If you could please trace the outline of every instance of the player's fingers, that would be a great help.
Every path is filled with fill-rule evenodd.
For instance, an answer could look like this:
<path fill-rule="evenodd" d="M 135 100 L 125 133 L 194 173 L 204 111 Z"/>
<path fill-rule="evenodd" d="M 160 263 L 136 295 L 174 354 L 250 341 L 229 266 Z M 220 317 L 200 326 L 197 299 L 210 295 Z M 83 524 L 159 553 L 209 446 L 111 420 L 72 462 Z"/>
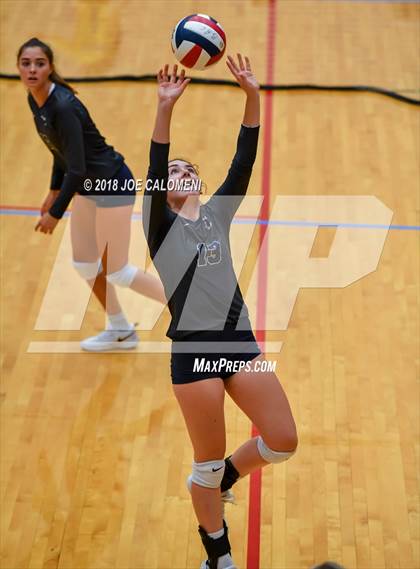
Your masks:
<path fill-rule="evenodd" d="M 176 82 L 177 78 L 177 71 L 178 67 L 175 63 L 173 66 L 173 67 L 171 79 L 172 82 Z"/>
<path fill-rule="evenodd" d="M 242 55 L 238 53 L 237 56 L 239 64 L 239 67 L 241 71 L 245 70 L 244 63 L 242 57 Z"/>
<path fill-rule="evenodd" d="M 235 68 L 231 62 L 230 61 L 226 61 L 226 63 L 228 67 L 236 79 L 239 80 L 238 74 L 239 72 L 239 70 L 235 69 Z"/>
<path fill-rule="evenodd" d="M 239 72 L 239 68 L 237 66 L 235 61 L 232 56 L 229 55 L 228 57 L 228 61 L 229 61 L 232 68 L 237 72 Z"/>
<path fill-rule="evenodd" d="M 226 61 L 226 63 L 228 67 L 232 72 L 236 72 L 235 66 L 232 62 L 231 57 L 229 60 L 229 57 Z"/>
<path fill-rule="evenodd" d="M 164 80 L 168 81 L 168 71 L 169 67 L 168 64 L 165 64 L 164 68 L 163 73 Z"/>
<path fill-rule="evenodd" d="M 251 71 L 251 66 L 249 58 L 246 56 L 245 55 L 245 59 L 246 69 L 249 71 Z"/>
<path fill-rule="evenodd" d="M 178 78 L 178 83 L 182 83 L 184 81 L 185 77 L 185 71 L 186 70 L 182 69 Z"/>
<path fill-rule="evenodd" d="M 188 84 L 191 80 L 192 79 L 188 78 L 186 80 L 185 78 L 181 85 L 182 92 L 183 92 Z"/>

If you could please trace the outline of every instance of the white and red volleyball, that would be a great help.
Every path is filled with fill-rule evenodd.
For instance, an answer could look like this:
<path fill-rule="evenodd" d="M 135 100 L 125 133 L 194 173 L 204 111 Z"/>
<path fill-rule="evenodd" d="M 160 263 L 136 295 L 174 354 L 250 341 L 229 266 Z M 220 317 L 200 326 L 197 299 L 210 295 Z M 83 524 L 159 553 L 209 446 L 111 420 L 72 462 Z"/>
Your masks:
<path fill-rule="evenodd" d="M 222 27 L 216 20 L 205 14 L 193 14 L 182 19 L 177 23 L 173 31 L 171 43 L 174 54 L 177 60 L 185 67 L 200 70 L 204 69 L 214 64 L 221 59 L 225 51 L 226 43 L 226 38 L 225 33 Z"/>

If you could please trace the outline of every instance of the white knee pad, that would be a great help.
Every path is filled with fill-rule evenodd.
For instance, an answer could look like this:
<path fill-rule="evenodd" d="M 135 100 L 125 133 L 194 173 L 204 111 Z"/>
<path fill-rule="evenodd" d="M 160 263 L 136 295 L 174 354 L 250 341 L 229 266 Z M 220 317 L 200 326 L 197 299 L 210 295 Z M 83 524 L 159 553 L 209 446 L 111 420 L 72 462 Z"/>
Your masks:
<path fill-rule="evenodd" d="M 259 452 L 261 456 L 266 462 L 271 463 L 279 463 L 288 460 L 296 451 L 274 451 L 269 448 L 265 443 L 261 437 L 262 436 L 257 436 L 257 447 Z"/>
<path fill-rule="evenodd" d="M 73 265 L 75 269 L 79 274 L 83 278 L 86 280 L 90 280 L 95 279 L 98 274 L 102 271 L 102 264 L 100 259 L 95 260 L 97 261 L 91 262 L 83 262 L 73 261 Z"/>
<path fill-rule="evenodd" d="M 132 265 L 127 264 L 123 268 L 116 272 L 110 274 L 106 277 L 108 282 L 114 285 L 117 285 L 126 288 L 130 286 L 138 270 L 138 268 Z"/>
<path fill-rule="evenodd" d="M 222 459 L 218 460 L 198 463 L 193 462 L 193 466 L 191 478 L 191 481 L 200 486 L 207 488 L 216 488 L 220 487 L 224 472 L 225 466 L 225 461 Z"/>

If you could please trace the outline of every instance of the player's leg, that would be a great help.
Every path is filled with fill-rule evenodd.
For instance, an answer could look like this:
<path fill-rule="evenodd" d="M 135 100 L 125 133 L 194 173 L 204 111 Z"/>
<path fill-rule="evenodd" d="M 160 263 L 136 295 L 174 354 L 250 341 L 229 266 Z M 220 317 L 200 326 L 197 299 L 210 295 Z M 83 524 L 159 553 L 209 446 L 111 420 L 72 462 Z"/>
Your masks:
<path fill-rule="evenodd" d="M 223 381 L 219 378 L 212 378 L 181 384 L 174 384 L 173 389 L 181 409 L 193 448 L 195 464 L 202 464 L 212 461 L 223 461 L 225 452 L 224 387 Z M 220 493 L 220 480 L 217 485 L 217 480 L 220 476 L 220 470 L 224 469 L 223 463 L 220 468 L 210 467 L 208 477 L 216 479 L 214 485 L 210 480 L 206 485 L 198 483 L 200 476 L 193 473 L 191 493 L 195 510 L 200 524 L 209 532 L 218 530 L 222 527 Z M 207 478 L 207 473 L 203 472 L 203 479 Z"/>
<path fill-rule="evenodd" d="M 96 226 L 98 247 L 107 247 L 107 280 L 112 284 L 131 289 L 136 292 L 166 305 L 166 299 L 161 281 L 157 278 L 129 263 L 128 256 L 131 232 L 131 218 L 134 204 L 109 207 L 97 207 L 97 222 Z M 119 196 L 109 198 L 116 204 Z"/>
<path fill-rule="evenodd" d="M 88 282 L 107 314 L 108 320 L 108 325 L 106 330 L 95 336 L 89 337 L 81 342 L 82 349 L 95 352 L 116 349 L 122 350 L 135 348 L 138 343 L 137 335 L 133 326 L 127 322 L 116 294 L 114 286 L 107 281 L 105 272 L 101 264 L 101 256 L 105 248 L 97 242 L 96 219 L 98 210 L 96 201 L 83 196 L 76 195 L 73 202 L 73 209 L 71 219 L 71 231 L 74 265 L 79 274 Z"/>
<path fill-rule="evenodd" d="M 226 462 L 225 474 L 222 483 L 222 491 L 226 490 L 231 487 L 238 477 L 242 477 L 257 469 L 272 463 L 283 462 L 292 456 L 297 446 L 297 438 L 296 427 L 287 397 L 275 373 L 250 371 L 243 370 L 228 378 L 225 382 L 226 391 L 258 429 L 260 436 L 250 439 L 237 449 Z M 251 363 L 263 359 L 262 354 Z"/>
<path fill-rule="evenodd" d="M 105 310 L 115 314 L 121 310 L 114 287 L 107 287 L 106 275 L 101 268 L 100 248 L 98 248 L 96 237 L 96 205 L 94 201 L 82 196 L 76 195 L 73 200 L 72 213 L 70 220 L 70 224 L 73 260 L 74 267 L 93 289 L 95 295 Z"/>
<path fill-rule="evenodd" d="M 224 471 L 225 435 L 224 404 L 224 384 L 220 378 L 212 378 L 184 384 L 174 384 L 174 392 L 184 417 L 194 451 L 194 458 L 191 489 L 192 501 L 199 524 L 200 535 L 210 561 L 218 569 L 225 567 L 233 568 L 226 524 L 223 519 L 220 486 Z"/>

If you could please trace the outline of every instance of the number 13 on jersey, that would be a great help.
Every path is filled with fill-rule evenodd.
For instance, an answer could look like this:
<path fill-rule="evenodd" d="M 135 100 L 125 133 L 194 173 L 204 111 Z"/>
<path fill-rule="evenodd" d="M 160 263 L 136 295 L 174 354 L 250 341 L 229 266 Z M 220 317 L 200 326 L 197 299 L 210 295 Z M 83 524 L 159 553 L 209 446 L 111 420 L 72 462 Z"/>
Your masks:
<path fill-rule="evenodd" d="M 197 262 L 197 266 L 205 266 L 208 264 L 212 265 L 220 263 L 221 259 L 221 246 L 219 241 L 215 240 L 208 244 L 204 243 L 197 243 L 197 249 L 199 254 Z"/>

